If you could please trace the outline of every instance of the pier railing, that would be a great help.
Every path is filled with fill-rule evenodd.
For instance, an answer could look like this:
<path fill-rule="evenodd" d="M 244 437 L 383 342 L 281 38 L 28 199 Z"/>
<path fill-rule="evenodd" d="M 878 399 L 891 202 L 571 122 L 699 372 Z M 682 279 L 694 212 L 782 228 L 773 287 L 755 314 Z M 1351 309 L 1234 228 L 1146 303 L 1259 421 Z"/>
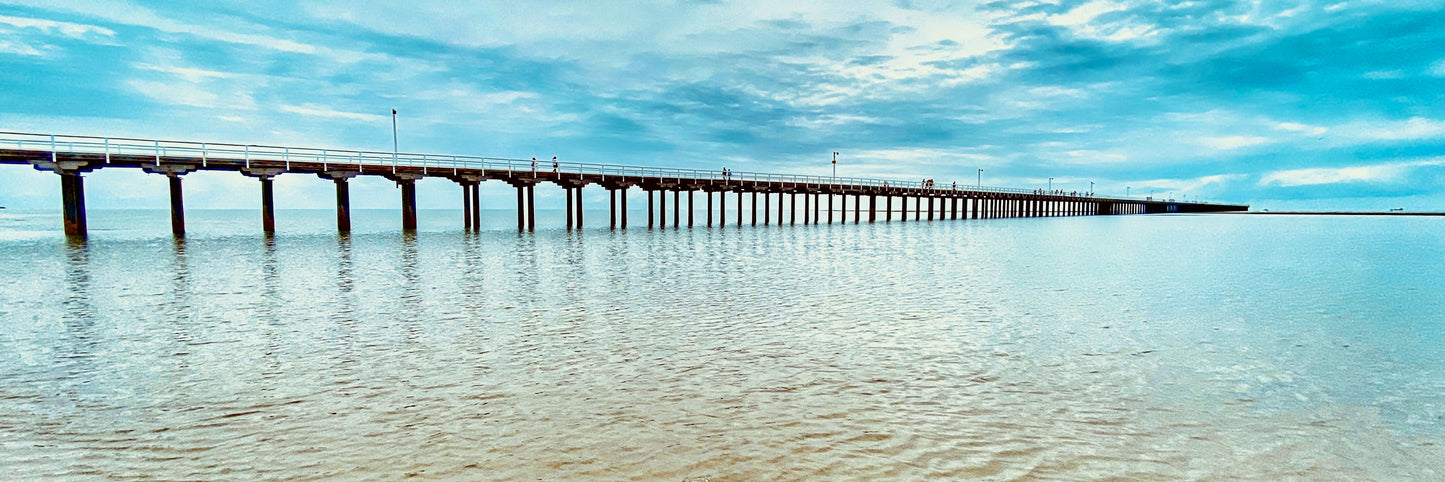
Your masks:
<path fill-rule="evenodd" d="M 534 172 L 540 174 L 612 177 L 644 177 L 691 182 L 704 181 L 721 184 L 789 183 L 815 186 L 854 187 L 923 188 L 921 181 L 873 178 L 818 176 L 757 172 L 673 168 L 565 161 L 557 161 L 554 168 L 553 160 L 394 152 L 181 141 L 112 137 L 74 136 L 0 131 L 0 148 L 65 153 L 106 155 L 107 163 L 112 155 L 153 156 L 158 164 L 181 157 L 204 166 L 212 159 L 239 160 L 248 163 L 255 161 L 297 163 L 357 165 L 395 170 L 399 168 L 445 171 L 468 169 L 506 171 L 510 174 Z M 958 185 L 956 191 L 1034 194 L 1036 190 L 975 185 Z M 945 185 L 931 190 L 954 190 L 953 186 Z"/>

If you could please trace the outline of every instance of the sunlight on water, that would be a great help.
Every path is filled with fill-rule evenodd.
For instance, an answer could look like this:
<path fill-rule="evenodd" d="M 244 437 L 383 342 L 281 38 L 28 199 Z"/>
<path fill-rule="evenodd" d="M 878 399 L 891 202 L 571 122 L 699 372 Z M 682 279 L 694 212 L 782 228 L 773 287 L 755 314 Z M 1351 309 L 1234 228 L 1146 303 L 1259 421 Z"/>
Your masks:
<path fill-rule="evenodd" d="M 170 240 L 164 211 L 95 213 L 89 243 L 67 243 L 54 213 L 0 213 L 0 448 L 0 463 L 14 478 L 311 478 L 420 475 L 476 479 L 939 479 L 1438 478 L 1445 428 L 1445 349 L 1441 349 L 1445 291 L 1437 271 L 1445 251 L 1445 227 L 1430 219 L 1219 216 L 1131 216 L 713 229 L 641 230 L 607 231 L 605 212 L 589 213 L 588 230 L 568 233 L 546 216 L 535 234 L 518 234 L 508 211 L 488 212 L 485 233 L 461 233 L 459 212 L 424 212 L 419 234 L 399 234 L 394 212 L 357 213 L 354 236 L 335 236 L 329 211 L 278 212 L 279 236 L 260 238 L 252 212 L 189 212 L 192 234 L 184 243 Z"/>

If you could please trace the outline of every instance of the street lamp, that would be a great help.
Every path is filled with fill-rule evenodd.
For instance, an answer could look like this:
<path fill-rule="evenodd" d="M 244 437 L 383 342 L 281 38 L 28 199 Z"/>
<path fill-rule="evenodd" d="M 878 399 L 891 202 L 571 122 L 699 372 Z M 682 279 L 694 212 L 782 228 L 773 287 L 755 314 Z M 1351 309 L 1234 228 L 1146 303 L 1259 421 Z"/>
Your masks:
<path fill-rule="evenodd" d="M 397 132 L 396 122 L 397 112 L 395 109 L 392 109 L 393 131 L 394 148 L 393 153 L 393 164 L 395 164 L 398 155 Z"/>
<path fill-rule="evenodd" d="M 834 182 L 836 185 L 836 174 L 837 156 L 840 154 L 836 151 L 832 153 L 833 156 L 832 161 L 832 165 Z"/>
<path fill-rule="evenodd" d="M 1052 192 L 1052 180 L 1055 178 L 1051 177 L 1049 178 L 1048 179 L 1048 188 L 1049 192 Z"/>
<path fill-rule="evenodd" d="M 1089 194 L 1092 195 L 1093 193 L 1095 182 L 1091 181 L 1090 182 L 1090 187 Z"/>
<path fill-rule="evenodd" d="M 984 171 L 984 169 L 980 168 L 977 170 L 978 174 L 978 178 L 977 187 L 981 188 L 981 175 Z"/>

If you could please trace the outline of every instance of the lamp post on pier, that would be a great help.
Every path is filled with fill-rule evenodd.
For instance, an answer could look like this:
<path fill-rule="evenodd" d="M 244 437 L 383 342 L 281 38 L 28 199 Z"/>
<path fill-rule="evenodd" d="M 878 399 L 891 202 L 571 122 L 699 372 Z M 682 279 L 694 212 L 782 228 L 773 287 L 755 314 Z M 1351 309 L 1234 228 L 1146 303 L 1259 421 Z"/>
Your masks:
<path fill-rule="evenodd" d="M 981 175 L 984 171 L 984 169 L 981 168 L 977 169 L 977 175 L 978 175 L 976 187 L 981 188 Z"/>
<path fill-rule="evenodd" d="M 393 133 L 394 146 L 393 153 L 393 166 L 395 166 L 398 155 L 397 128 L 397 123 L 396 121 L 397 113 L 396 109 L 392 109 Z"/>
<path fill-rule="evenodd" d="M 840 153 L 835 151 L 836 152 L 832 152 L 832 161 L 831 161 L 833 173 L 832 176 L 835 185 L 836 183 L 836 173 L 837 157 Z"/>
<path fill-rule="evenodd" d="M 1052 192 L 1052 181 L 1055 178 L 1051 177 L 1049 178 L 1048 179 L 1048 191 L 1051 192 Z"/>

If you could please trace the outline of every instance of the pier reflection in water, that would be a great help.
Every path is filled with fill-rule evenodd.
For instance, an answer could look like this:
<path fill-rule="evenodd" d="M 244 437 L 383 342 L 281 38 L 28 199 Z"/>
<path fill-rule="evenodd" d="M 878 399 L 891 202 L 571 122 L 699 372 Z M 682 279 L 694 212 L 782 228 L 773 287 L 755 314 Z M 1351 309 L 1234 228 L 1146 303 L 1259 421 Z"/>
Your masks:
<path fill-rule="evenodd" d="M 0 435 L 0 463 L 14 477 L 294 478 L 427 475 L 492 479 L 675 479 L 1074 477 L 1180 478 L 1213 476 L 1431 478 L 1441 463 L 1442 317 L 1445 290 L 1429 270 L 1445 252 L 1445 230 L 1419 219 L 1309 219 L 1215 216 L 1167 218 L 1126 217 L 709 230 L 489 232 L 376 232 L 209 236 L 195 231 L 184 241 L 96 230 L 87 244 L 47 236 L 0 241 Z M 216 226 L 199 210 L 191 226 Z"/>

